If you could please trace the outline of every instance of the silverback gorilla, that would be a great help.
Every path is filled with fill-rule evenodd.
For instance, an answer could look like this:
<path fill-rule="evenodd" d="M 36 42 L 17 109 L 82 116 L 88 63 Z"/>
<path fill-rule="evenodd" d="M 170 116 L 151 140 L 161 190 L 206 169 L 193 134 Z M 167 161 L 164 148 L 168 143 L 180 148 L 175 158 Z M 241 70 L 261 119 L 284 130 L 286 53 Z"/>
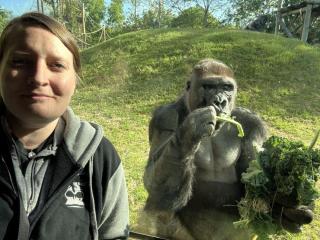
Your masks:
<path fill-rule="evenodd" d="M 152 233 L 172 239 L 195 240 L 249 239 L 249 235 L 246 231 L 233 228 L 233 222 L 239 220 L 239 217 L 236 204 L 244 194 L 244 188 L 240 181 L 241 173 L 245 171 L 250 161 L 255 158 L 256 149 L 260 149 L 267 136 L 265 125 L 259 116 L 244 108 L 235 107 L 235 100 L 237 92 L 237 84 L 232 70 L 222 62 L 212 59 L 204 59 L 195 65 L 191 78 L 187 83 L 185 92 L 182 97 L 173 103 L 157 108 L 150 122 L 149 129 L 150 153 L 144 176 L 144 183 L 148 193 L 148 197 L 144 211 L 146 224 L 153 227 Z M 302 224 L 311 222 L 312 218 L 296 218 L 295 208 L 290 208 L 287 215 L 284 207 L 281 207 L 281 225 L 295 233 Z M 245 134 L 243 138 L 238 137 L 237 128 L 229 123 L 218 122 L 216 117 L 222 114 L 231 116 L 241 123 Z M 308 217 L 311 210 L 305 210 Z"/>

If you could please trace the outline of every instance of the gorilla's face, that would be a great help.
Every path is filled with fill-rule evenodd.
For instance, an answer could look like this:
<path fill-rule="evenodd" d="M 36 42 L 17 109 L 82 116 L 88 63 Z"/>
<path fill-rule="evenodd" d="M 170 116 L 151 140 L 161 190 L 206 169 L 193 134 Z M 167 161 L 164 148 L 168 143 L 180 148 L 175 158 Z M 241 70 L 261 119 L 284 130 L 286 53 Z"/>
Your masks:
<path fill-rule="evenodd" d="M 189 109 L 192 111 L 198 108 L 209 106 L 213 106 L 215 109 L 218 115 L 223 114 L 230 115 L 233 108 L 237 91 L 237 86 L 235 80 L 232 78 L 225 76 L 214 75 L 209 77 L 197 79 L 192 79 L 190 85 L 188 89 L 188 101 Z"/>

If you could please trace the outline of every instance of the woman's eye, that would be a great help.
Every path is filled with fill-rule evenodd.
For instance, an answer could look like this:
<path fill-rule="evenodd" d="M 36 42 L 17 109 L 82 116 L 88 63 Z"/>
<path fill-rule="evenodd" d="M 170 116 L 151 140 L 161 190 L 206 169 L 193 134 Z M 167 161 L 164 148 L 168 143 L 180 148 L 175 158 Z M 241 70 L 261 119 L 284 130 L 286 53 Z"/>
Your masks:
<path fill-rule="evenodd" d="M 60 70 L 65 68 L 64 64 L 60 63 L 54 63 L 50 65 L 52 66 L 51 67 L 55 69 L 59 69 Z"/>
<path fill-rule="evenodd" d="M 29 64 L 31 62 L 27 59 L 19 58 L 14 58 L 13 60 L 12 58 L 11 65 L 13 67 L 21 67 Z"/>

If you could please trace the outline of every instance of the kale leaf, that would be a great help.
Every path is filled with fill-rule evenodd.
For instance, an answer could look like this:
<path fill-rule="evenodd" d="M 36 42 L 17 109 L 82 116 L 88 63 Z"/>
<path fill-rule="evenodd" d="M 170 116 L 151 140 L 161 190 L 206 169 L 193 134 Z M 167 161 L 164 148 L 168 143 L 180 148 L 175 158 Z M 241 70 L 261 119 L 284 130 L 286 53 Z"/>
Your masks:
<path fill-rule="evenodd" d="M 258 229 L 266 231 L 267 228 L 277 231 L 277 227 L 273 224 L 271 214 L 274 201 L 276 197 L 282 196 L 299 205 L 310 205 L 320 196 L 315 184 L 319 178 L 320 154 L 320 150 L 306 147 L 302 142 L 296 141 L 291 141 L 285 138 L 276 136 L 271 136 L 263 145 L 263 150 L 257 154 L 257 159 L 250 162 L 248 169 L 242 175 L 241 181 L 245 184 L 246 196 L 239 202 L 238 207 L 241 218 L 235 225 L 242 227 L 249 225 L 258 231 Z"/>

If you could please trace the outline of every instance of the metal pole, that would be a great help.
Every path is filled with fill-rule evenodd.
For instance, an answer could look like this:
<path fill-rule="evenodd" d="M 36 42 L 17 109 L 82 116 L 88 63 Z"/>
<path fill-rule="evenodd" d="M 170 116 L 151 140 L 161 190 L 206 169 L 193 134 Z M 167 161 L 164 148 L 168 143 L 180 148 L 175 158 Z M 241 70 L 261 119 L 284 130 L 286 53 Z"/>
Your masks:
<path fill-rule="evenodd" d="M 302 34 L 301 39 L 303 42 L 307 42 L 309 30 L 311 17 L 312 9 L 313 5 L 312 4 L 308 4 L 306 8 L 306 10 L 305 14 L 303 30 Z"/>
<path fill-rule="evenodd" d="M 129 236 L 130 237 L 134 239 L 145 240 L 168 240 L 170 239 L 155 236 L 141 233 L 133 231 L 130 231 Z"/>
<path fill-rule="evenodd" d="M 279 29 L 280 28 L 281 14 L 280 10 L 282 6 L 282 0 L 278 0 L 277 11 L 276 19 L 275 28 L 275 35 L 278 35 Z"/>
<path fill-rule="evenodd" d="M 84 41 L 86 44 L 86 33 L 85 18 L 85 10 L 84 3 L 81 5 L 83 5 L 82 12 L 82 19 L 83 29 Z"/>

